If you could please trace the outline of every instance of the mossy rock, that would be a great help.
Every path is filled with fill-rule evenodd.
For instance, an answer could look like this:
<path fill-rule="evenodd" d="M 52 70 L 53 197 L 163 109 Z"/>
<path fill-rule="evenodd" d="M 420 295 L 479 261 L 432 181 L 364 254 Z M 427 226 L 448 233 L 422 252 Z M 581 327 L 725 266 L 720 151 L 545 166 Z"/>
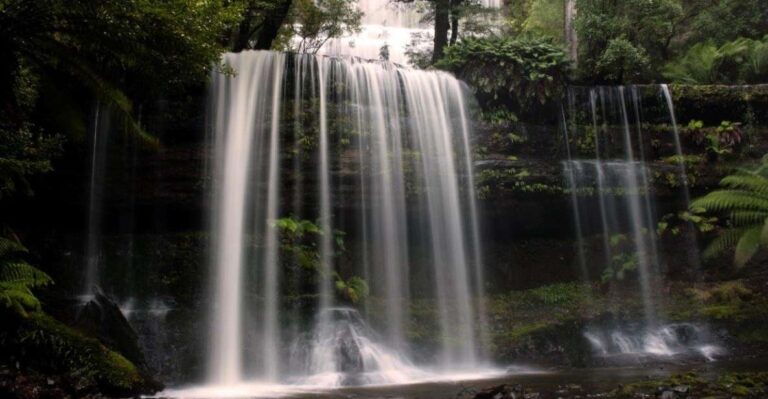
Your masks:
<path fill-rule="evenodd" d="M 677 114 L 687 120 L 696 119 L 703 120 L 712 124 L 717 124 L 723 120 L 742 121 L 748 113 L 752 113 L 756 123 L 768 123 L 768 113 L 764 112 L 768 103 L 768 85 L 733 86 L 725 85 L 672 85 L 670 86 Z"/>
<path fill-rule="evenodd" d="M 764 398 L 768 393 L 768 373 L 762 372 L 736 373 L 728 373 L 716 376 L 708 376 L 700 375 L 694 372 L 684 374 L 674 375 L 668 378 L 644 381 L 625 385 L 604 396 L 611 398 L 664 397 L 664 392 L 671 392 L 671 397 L 680 398 L 684 397 L 693 398 Z"/>
<path fill-rule="evenodd" d="M 536 322 L 529 324 L 522 324 L 512 327 L 506 331 L 497 332 L 493 338 L 494 351 L 498 357 L 508 361 L 535 361 L 547 363 L 583 367 L 589 364 L 591 351 L 587 343 L 582 337 L 583 324 L 578 320 L 570 320 L 566 321 Z"/>
<path fill-rule="evenodd" d="M 3 310 L 0 315 L 5 327 L 0 333 L 0 352 L 9 365 L 17 365 L 19 370 L 31 370 L 65 380 L 68 392 L 76 396 L 93 393 L 122 397 L 150 394 L 162 389 L 162 385 L 142 374 L 136 366 L 124 357 L 101 344 L 96 338 L 86 336 L 42 312 L 30 313 L 26 318 Z"/>

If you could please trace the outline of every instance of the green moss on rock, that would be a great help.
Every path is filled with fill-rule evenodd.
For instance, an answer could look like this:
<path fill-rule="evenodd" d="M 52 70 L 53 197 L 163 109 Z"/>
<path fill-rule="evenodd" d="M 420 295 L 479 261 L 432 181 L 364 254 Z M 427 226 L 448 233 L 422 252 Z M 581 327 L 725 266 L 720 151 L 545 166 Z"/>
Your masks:
<path fill-rule="evenodd" d="M 22 369 L 34 370 L 44 374 L 61 376 L 70 382 L 74 393 L 100 392 L 107 395 L 120 396 L 130 396 L 157 391 L 161 386 L 142 375 L 136 366 L 124 357 L 101 344 L 97 339 L 86 336 L 42 312 L 30 313 L 28 317 L 22 318 L 5 312 L 1 315 L 8 328 L 3 330 L 0 350 L 9 364 L 17 363 Z"/>
<path fill-rule="evenodd" d="M 729 373 L 717 376 L 703 375 L 693 372 L 684 374 L 674 375 L 669 378 L 645 381 L 624 385 L 604 396 L 612 398 L 625 399 L 642 397 L 703 398 L 764 398 L 768 393 L 768 373 L 764 372 L 734 373 Z M 664 396 L 665 392 L 669 392 L 669 396 Z"/>

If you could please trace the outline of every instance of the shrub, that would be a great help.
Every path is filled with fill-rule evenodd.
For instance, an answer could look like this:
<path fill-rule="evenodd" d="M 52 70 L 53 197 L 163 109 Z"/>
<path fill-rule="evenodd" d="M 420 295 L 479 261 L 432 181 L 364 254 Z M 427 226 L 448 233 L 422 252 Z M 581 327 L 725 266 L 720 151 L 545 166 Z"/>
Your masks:
<path fill-rule="evenodd" d="M 434 66 L 454 73 L 469 84 L 475 92 L 484 108 L 488 109 L 503 106 L 513 109 L 518 109 L 536 102 L 543 103 L 560 93 L 566 79 L 570 64 L 563 49 L 553 43 L 551 39 L 534 36 L 512 37 L 502 37 L 468 38 L 457 44 L 448 48 L 444 57 Z"/>
<path fill-rule="evenodd" d="M 640 82 L 647 76 L 650 66 L 650 60 L 645 49 L 634 45 L 624 37 L 610 40 L 605 50 L 597 60 L 597 71 L 608 80 L 619 82 Z"/>

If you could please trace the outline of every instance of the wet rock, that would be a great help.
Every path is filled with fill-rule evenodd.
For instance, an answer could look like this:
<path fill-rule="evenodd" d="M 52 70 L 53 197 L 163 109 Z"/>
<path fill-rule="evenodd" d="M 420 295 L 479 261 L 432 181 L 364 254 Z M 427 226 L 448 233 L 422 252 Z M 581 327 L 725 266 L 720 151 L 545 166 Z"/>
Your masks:
<path fill-rule="evenodd" d="M 675 393 L 682 394 L 686 394 L 689 392 L 690 388 L 688 385 L 678 385 L 680 386 L 676 386 L 672 389 Z"/>
<path fill-rule="evenodd" d="M 96 337 L 103 343 L 124 356 L 139 368 L 146 370 L 146 360 L 140 348 L 137 335 L 116 304 L 103 294 L 99 292 L 87 303 L 83 307 L 80 311 L 74 326 L 79 330 Z"/>
<path fill-rule="evenodd" d="M 666 389 L 661 391 L 660 395 L 656 396 L 661 399 L 676 399 L 679 397 L 678 396 L 675 392 L 671 390 Z"/>
<path fill-rule="evenodd" d="M 474 399 L 521 399 L 526 398 L 523 387 L 518 384 L 515 385 L 503 384 L 483 390 L 478 393 L 474 396 Z"/>
<path fill-rule="evenodd" d="M 153 371 L 149 368 L 139 342 L 138 336 L 129 323 L 118 306 L 102 293 L 97 292 L 91 300 L 83 306 L 77 316 L 74 327 L 81 332 L 97 338 L 104 345 L 118 353 L 135 366 L 142 381 L 141 383 L 133 387 L 125 392 L 133 394 L 133 390 L 144 392 L 156 392 L 163 389 L 164 385 L 155 379 Z M 83 382 L 85 386 L 89 382 Z M 112 389 L 107 386 L 107 390 Z"/>

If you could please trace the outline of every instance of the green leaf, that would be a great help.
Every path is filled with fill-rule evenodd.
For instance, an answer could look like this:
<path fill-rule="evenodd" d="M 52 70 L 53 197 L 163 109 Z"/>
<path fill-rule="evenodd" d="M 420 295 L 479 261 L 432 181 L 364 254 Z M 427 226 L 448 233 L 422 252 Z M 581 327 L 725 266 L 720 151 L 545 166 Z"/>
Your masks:
<path fill-rule="evenodd" d="M 760 240 L 760 245 L 764 246 L 768 246 L 768 217 L 767 215 L 764 219 L 761 231 Z"/>
<path fill-rule="evenodd" d="M 739 240 L 735 250 L 734 261 L 735 265 L 740 268 L 742 267 L 753 257 L 760 247 L 762 228 L 753 228 L 746 231 Z"/>

